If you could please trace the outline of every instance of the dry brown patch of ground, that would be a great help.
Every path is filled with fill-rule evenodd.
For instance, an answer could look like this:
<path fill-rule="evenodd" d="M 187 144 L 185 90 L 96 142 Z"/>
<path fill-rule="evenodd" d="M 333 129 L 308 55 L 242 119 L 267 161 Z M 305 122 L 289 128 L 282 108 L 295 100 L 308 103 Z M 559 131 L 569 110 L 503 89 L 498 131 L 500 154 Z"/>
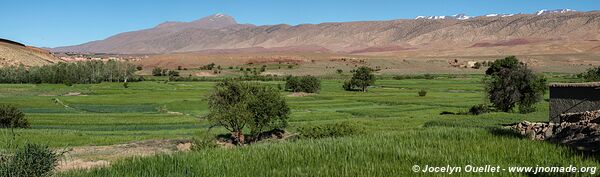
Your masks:
<path fill-rule="evenodd" d="M 83 146 L 71 148 L 65 152 L 63 158 L 57 167 L 57 171 L 63 171 L 75 169 L 86 169 L 105 166 L 109 165 L 116 160 L 136 156 L 146 156 L 158 154 L 167 154 L 180 151 L 189 151 L 192 143 L 188 140 L 147 140 L 145 141 L 137 141 L 124 144 L 120 144 L 104 146 Z"/>
<path fill-rule="evenodd" d="M 301 97 L 308 96 L 317 95 L 314 93 L 298 92 L 294 92 L 289 94 L 286 96 L 291 97 Z"/>

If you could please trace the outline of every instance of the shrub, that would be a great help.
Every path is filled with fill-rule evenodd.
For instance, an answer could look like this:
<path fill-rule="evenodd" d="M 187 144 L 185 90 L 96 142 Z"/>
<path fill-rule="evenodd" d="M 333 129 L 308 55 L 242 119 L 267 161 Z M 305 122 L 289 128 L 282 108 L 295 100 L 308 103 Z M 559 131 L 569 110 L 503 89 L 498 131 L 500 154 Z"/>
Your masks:
<path fill-rule="evenodd" d="M 0 105 L 0 128 L 29 128 L 30 126 L 28 121 L 25 117 L 24 112 L 23 114 L 20 110 L 13 106 L 9 105 Z"/>
<path fill-rule="evenodd" d="M 297 129 L 299 133 L 300 137 L 307 138 L 318 138 L 335 137 L 339 137 L 357 134 L 364 132 L 359 126 L 346 122 L 341 122 L 343 123 L 338 123 L 324 124 L 309 126 L 300 127 Z"/>
<path fill-rule="evenodd" d="M 128 83 L 129 82 L 124 82 L 123 85 L 124 88 L 129 88 Z"/>
<path fill-rule="evenodd" d="M 213 70 L 213 67 L 214 69 L 216 64 L 215 63 L 211 63 L 200 67 L 201 70 Z"/>
<path fill-rule="evenodd" d="M 189 148 L 193 151 L 197 151 L 206 149 L 210 149 L 218 147 L 218 145 L 213 138 L 212 138 L 208 136 L 204 136 L 206 137 L 194 138 L 192 140 L 192 146 Z"/>
<path fill-rule="evenodd" d="M 245 139 L 243 131 L 245 128 L 249 128 L 251 136 L 257 136 L 265 130 L 277 128 L 282 128 L 287 126 L 287 121 L 290 110 L 283 98 L 276 89 L 255 83 L 250 83 L 230 81 L 226 81 L 217 84 L 208 99 L 209 110 L 208 119 L 214 124 L 225 128 L 230 131 L 234 139 L 234 143 L 239 145 L 245 143 Z"/>
<path fill-rule="evenodd" d="M 418 95 L 422 97 L 426 96 L 427 92 L 425 89 L 421 89 L 418 93 Z"/>
<path fill-rule="evenodd" d="M 152 71 L 152 75 L 155 76 L 162 76 L 163 69 L 159 67 L 155 67 Z"/>
<path fill-rule="evenodd" d="M 70 87 L 71 86 L 73 86 L 73 83 L 69 80 L 65 80 L 64 79 L 63 84 Z"/>
<path fill-rule="evenodd" d="M 14 155 L 8 157 L 5 162 L 0 162 L 0 176 L 6 176 L 23 177 L 36 176 L 34 177 L 43 176 L 52 176 L 52 171 L 57 164 L 58 159 L 59 155 L 55 153 L 49 148 L 46 146 L 31 144 L 25 144 L 24 146 L 18 149 Z"/>
<path fill-rule="evenodd" d="M 526 113 L 535 111 L 534 104 L 540 101 L 547 89 L 546 80 L 543 76 L 539 76 L 535 74 L 524 64 L 520 62 L 513 55 L 493 62 L 486 72 L 487 77 L 483 79 L 486 84 L 486 92 L 488 98 L 495 108 L 502 111 L 507 112 L 513 109 L 518 104 L 520 114 L 521 113 Z"/>
<path fill-rule="evenodd" d="M 343 70 L 342 69 L 338 69 L 335 71 L 339 74 L 342 74 L 343 72 Z"/>
<path fill-rule="evenodd" d="M 586 72 L 578 74 L 577 77 L 582 78 L 586 81 L 590 82 L 599 81 L 600 81 L 600 67 L 596 67 L 594 68 L 589 68 Z"/>
<path fill-rule="evenodd" d="M 295 76 L 289 76 L 286 78 L 286 82 L 285 87 L 287 91 L 296 92 L 316 93 L 320 91 L 320 81 L 318 78 L 308 75 L 310 76 L 303 76 L 299 77 Z"/>
<path fill-rule="evenodd" d="M 350 80 L 345 82 L 343 86 L 344 89 L 348 91 L 352 91 L 357 90 L 356 87 L 357 89 L 367 93 L 368 86 L 372 85 L 375 81 L 375 77 L 372 73 L 373 70 L 370 68 L 364 66 L 352 71 L 354 73 L 351 79 Z"/>
<path fill-rule="evenodd" d="M 489 105 L 481 104 L 480 104 L 472 106 L 469 110 L 469 113 L 474 115 L 478 115 L 491 112 L 492 110 Z"/>
<path fill-rule="evenodd" d="M 171 69 L 168 73 L 168 76 L 172 77 L 175 76 L 175 77 L 180 76 L 179 72 L 172 70 Z"/>
<path fill-rule="evenodd" d="M 431 74 L 424 74 L 423 77 L 425 79 L 432 80 L 430 79 L 435 79 L 435 76 Z"/>

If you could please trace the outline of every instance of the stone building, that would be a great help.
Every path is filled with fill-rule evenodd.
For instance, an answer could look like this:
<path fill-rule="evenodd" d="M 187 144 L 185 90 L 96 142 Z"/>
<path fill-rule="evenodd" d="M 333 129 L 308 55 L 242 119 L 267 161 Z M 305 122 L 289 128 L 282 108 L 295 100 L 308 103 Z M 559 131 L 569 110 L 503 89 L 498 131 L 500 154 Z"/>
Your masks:
<path fill-rule="evenodd" d="M 551 123 L 560 123 L 561 121 L 560 115 L 567 113 L 574 113 L 600 110 L 600 82 L 589 82 L 587 83 L 554 83 L 550 84 L 550 113 L 549 118 Z"/>

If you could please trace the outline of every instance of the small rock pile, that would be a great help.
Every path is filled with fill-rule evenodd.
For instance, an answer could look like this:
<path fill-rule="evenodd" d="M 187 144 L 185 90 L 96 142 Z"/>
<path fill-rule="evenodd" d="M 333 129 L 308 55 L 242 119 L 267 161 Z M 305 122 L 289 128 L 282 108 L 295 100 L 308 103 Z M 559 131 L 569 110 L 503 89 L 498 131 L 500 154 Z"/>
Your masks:
<path fill-rule="evenodd" d="M 600 151 L 600 110 L 595 111 L 590 111 L 575 113 L 561 114 L 560 116 L 561 124 L 547 123 L 532 123 L 526 121 L 509 126 L 510 128 L 523 135 L 536 140 L 546 140 L 561 143 L 585 151 L 595 152 Z"/>
<path fill-rule="evenodd" d="M 523 122 L 518 123 L 511 126 L 509 127 L 511 128 L 522 135 L 526 136 L 532 139 L 539 140 L 545 140 L 553 136 L 554 131 L 557 126 L 555 125 L 557 124 L 549 123 L 532 123 L 527 121 L 523 121 Z"/>

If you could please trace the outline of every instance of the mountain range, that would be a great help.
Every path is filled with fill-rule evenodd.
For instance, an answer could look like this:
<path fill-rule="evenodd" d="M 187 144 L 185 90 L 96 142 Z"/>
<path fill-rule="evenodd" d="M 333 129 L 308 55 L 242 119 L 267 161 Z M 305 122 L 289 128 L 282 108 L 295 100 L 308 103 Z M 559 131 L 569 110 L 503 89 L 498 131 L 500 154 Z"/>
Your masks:
<path fill-rule="evenodd" d="M 132 54 L 157 54 L 240 49 L 276 50 L 277 49 L 307 51 L 342 53 L 356 53 L 432 49 L 454 49 L 482 47 L 515 46 L 548 42 L 568 45 L 580 41 L 600 45 L 600 15 L 600 11 L 578 12 L 568 9 L 543 10 L 533 14 L 491 14 L 475 17 L 467 16 L 463 14 L 451 17 L 423 17 L 416 19 L 405 19 L 381 21 L 336 22 L 316 24 L 304 24 L 292 26 L 285 24 L 256 26 L 251 24 L 239 24 L 233 17 L 223 14 L 216 14 L 189 22 L 164 22 L 152 28 L 118 34 L 103 40 L 89 42 L 80 45 L 52 48 L 53 52 L 82 52 Z"/>

